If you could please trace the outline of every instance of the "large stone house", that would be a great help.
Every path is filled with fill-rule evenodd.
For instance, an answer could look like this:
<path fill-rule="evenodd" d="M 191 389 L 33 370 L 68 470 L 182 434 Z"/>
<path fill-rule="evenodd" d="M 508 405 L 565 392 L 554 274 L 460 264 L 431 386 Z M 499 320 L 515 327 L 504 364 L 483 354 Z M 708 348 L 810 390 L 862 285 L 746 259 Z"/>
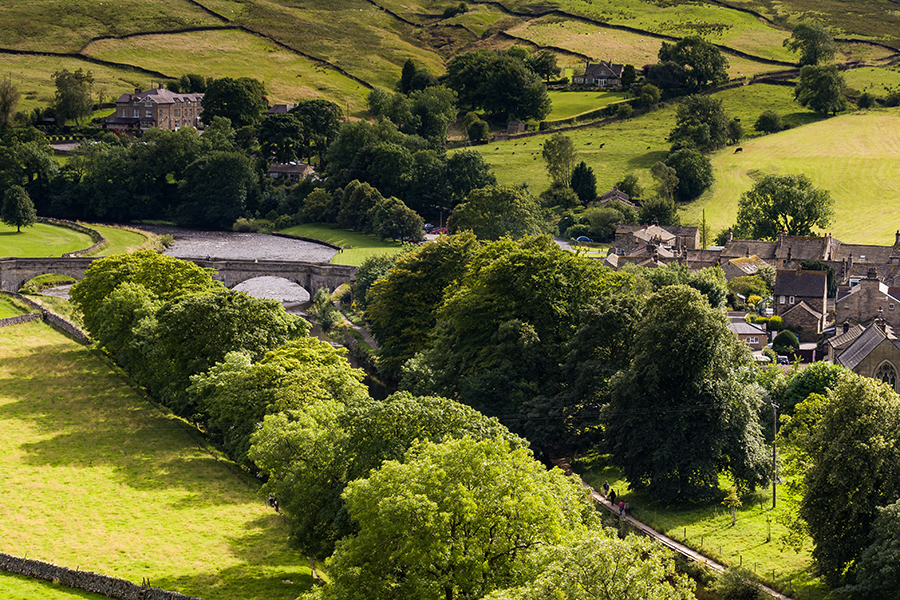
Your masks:
<path fill-rule="evenodd" d="M 848 323 L 868 324 L 877 319 L 882 319 L 889 325 L 896 328 L 900 326 L 900 293 L 878 279 L 876 267 L 871 267 L 865 278 L 859 279 L 855 285 L 840 288 L 835 303 L 835 322 L 839 324 Z"/>
<path fill-rule="evenodd" d="M 839 351 L 834 348 L 830 348 L 829 353 L 835 363 L 842 365 L 860 375 L 873 378 L 889 384 L 894 390 L 898 392 L 898 373 L 900 373 L 900 342 L 893 333 L 892 328 L 883 321 L 877 320 L 864 329 L 852 329 L 856 336 L 851 341 L 843 340 L 843 349 Z M 848 333 L 833 339 L 837 341 L 839 337 L 848 337 Z"/>
<path fill-rule="evenodd" d="M 572 83 L 582 85 L 595 85 L 600 87 L 621 86 L 621 79 L 624 65 L 601 61 L 600 63 L 587 63 L 584 75 L 572 76 Z"/>
<path fill-rule="evenodd" d="M 805 337 L 815 339 L 824 329 L 827 311 L 827 273 L 823 271 L 801 270 L 778 270 L 774 292 L 774 304 L 775 314 L 781 317 L 785 324 L 802 329 L 808 336 L 801 335 L 801 340 Z"/>
<path fill-rule="evenodd" d="M 186 126 L 201 128 L 201 104 L 204 94 L 200 93 L 178 94 L 163 88 L 142 91 L 137 88 L 133 94 L 123 94 L 116 101 L 116 109 L 114 114 L 104 120 L 104 125 L 107 129 L 117 132 L 138 132 L 155 127 L 171 130 Z"/>

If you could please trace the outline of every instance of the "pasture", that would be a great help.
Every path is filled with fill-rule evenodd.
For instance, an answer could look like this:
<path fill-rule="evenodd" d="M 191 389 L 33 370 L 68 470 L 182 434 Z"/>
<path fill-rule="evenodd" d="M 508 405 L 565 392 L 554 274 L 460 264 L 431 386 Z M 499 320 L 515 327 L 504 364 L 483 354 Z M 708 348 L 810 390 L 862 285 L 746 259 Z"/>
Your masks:
<path fill-rule="evenodd" d="M 670 147 L 667 137 L 675 123 L 675 105 L 671 105 L 635 118 L 613 121 L 604 125 L 562 132 L 573 140 L 579 161 L 583 160 L 592 168 L 597 179 L 598 194 L 607 191 L 627 174 L 635 173 L 649 195 L 653 184 L 648 170 L 655 162 L 664 160 Z M 546 137 L 542 135 L 489 143 L 476 147 L 495 172 L 499 183 L 510 185 L 526 184 L 533 195 L 537 195 L 549 186 L 549 179 L 541 153 L 541 146 Z M 718 93 L 728 114 L 741 119 L 747 133 L 753 134 L 752 124 L 761 112 L 770 108 L 785 116 L 791 123 L 796 125 L 816 120 L 818 116 L 794 103 L 791 88 L 758 84 L 753 84 Z M 699 211 L 689 217 L 699 219 Z M 686 225 L 694 222 L 683 218 Z"/>
<path fill-rule="evenodd" d="M 311 584 L 308 561 L 287 547 L 286 526 L 259 495 L 254 484 L 232 474 L 233 467 L 204 444 L 188 425 L 143 400 L 106 361 L 48 326 L 37 322 L 0 329 L 0 446 L 0 546 L 5 552 L 107 574 L 139 583 L 146 576 L 154 586 L 206 598 L 253 599 L 294 599 Z"/>
<path fill-rule="evenodd" d="M 59 585 L 26 577 L 0 572 L 0 587 L 6 600 L 108 600 L 104 596 L 76 590 Z"/>
<path fill-rule="evenodd" d="M 92 224 L 87 224 L 88 227 L 97 231 L 107 239 L 108 245 L 92 256 L 108 256 L 125 252 L 132 252 L 137 250 L 143 246 L 148 242 L 148 237 L 136 230 Z"/>
<path fill-rule="evenodd" d="M 370 255 L 395 253 L 403 251 L 403 245 L 399 242 L 381 240 L 376 236 L 346 229 L 341 229 L 329 224 L 316 223 L 299 225 L 280 231 L 280 233 L 302 236 L 324 241 L 344 247 L 343 251 L 335 254 L 331 261 L 334 264 L 358 266 Z"/>
<path fill-rule="evenodd" d="M 833 223 L 823 233 L 829 232 L 845 243 L 893 245 L 895 232 L 900 225 L 900 146 L 900 108 L 851 113 L 775 134 L 742 142 L 743 152 L 737 155 L 729 147 L 712 154 L 716 183 L 699 200 L 688 205 L 682 219 L 685 223 L 696 223 L 705 207 L 707 221 L 715 233 L 734 224 L 740 195 L 751 188 L 755 179 L 766 174 L 803 174 L 810 178 L 815 186 L 829 191 L 836 202 Z"/>
<path fill-rule="evenodd" d="M 368 89 L 334 70 L 319 65 L 264 38 L 237 30 L 220 30 L 143 36 L 124 39 L 108 39 L 92 42 L 84 50 L 85 54 L 105 60 L 140 66 L 165 73 L 175 78 L 188 72 L 210 77 L 252 77 L 265 81 L 269 103 L 295 103 L 300 100 L 322 98 L 336 101 L 345 111 L 349 102 L 352 114 L 364 110 Z"/>
<path fill-rule="evenodd" d="M 7 318 L 26 314 L 30 311 L 20 304 L 20 302 L 11 297 L 4 294 L 0 294 L 0 319 Z"/>

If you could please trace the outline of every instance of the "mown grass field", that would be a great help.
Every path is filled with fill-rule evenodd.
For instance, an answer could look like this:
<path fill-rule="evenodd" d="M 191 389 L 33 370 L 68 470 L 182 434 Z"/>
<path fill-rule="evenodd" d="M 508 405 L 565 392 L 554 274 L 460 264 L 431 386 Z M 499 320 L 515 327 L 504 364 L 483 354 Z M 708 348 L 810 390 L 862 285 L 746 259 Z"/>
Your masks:
<path fill-rule="evenodd" d="M 404 249 L 400 242 L 381 240 L 376 236 L 345 229 L 334 228 L 328 224 L 302 224 L 280 231 L 284 233 L 308 237 L 342 246 L 345 248 L 333 257 L 331 263 L 336 264 L 358 266 L 369 256 L 376 254 L 386 254 L 400 252 Z"/>
<path fill-rule="evenodd" d="M 625 99 L 631 95 L 623 92 L 599 92 L 595 91 L 579 92 L 572 92 L 548 91 L 552 104 L 552 112 L 545 119 L 551 121 L 573 117 L 584 113 L 602 108 Z"/>
<path fill-rule="evenodd" d="M 24 314 L 28 312 L 24 307 L 20 306 L 18 302 L 13 301 L 10 297 L 0 294 L 0 319 L 12 317 Z"/>
<path fill-rule="evenodd" d="M 106 597 L 70 588 L 63 586 L 26 577 L 0 572 L 0 589 L 5 600 L 106 600 Z"/>
<path fill-rule="evenodd" d="M 302 99 L 322 98 L 337 101 L 344 111 L 350 102 L 351 114 L 364 110 L 368 89 L 333 69 L 323 67 L 266 39 L 239 30 L 224 30 L 141 36 L 125 39 L 107 39 L 91 43 L 85 49 L 85 54 L 110 61 L 138 65 L 177 77 L 188 72 L 210 77 L 253 77 L 265 82 L 270 103 L 295 103 Z"/>
<path fill-rule="evenodd" d="M 700 199 L 687 207 L 682 221 L 697 222 L 702 209 L 706 208 L 706 218 L 715 233 L 730 226 L 735 220 L 740 195 L 751 188 L 755 178 L 765 174 L 803 174 L 810 178 L 815 186 L 829 191 L 835 201 L 834 221 L 823 233 L 830 232 L 843 242 L 892 245 L 900 214 L 900 206 L 896 201 L 900 194 L 900 110 L 896 108 L 847 114 L 779 133 L 742 142 L 743 152 L 738 154 L 727 148 L 711 155 L 717 181 Z"/>
<path fill-rule="evenodd" d="M 88 224 L 87 226 L 97 231 L 107 239 L 108 245 L 93 256 L 108 256 L 125 252 L 132 252 L 138 249 L 148 241 L 148 237 L 137 231 L 115 227 L 93 224 Z"/>
<path fill-rule="evenodd" d="M 37 223 L 30 227 L 24 227 L 17 233 L 16 228 L 0 223 L 0 257 L 8 256 L 25 257 L 47 257 L 60 256 L 64 253 L 86 248 L 93 243 L 89 236 L 70 229 L 41 223 Z"/>
<path fill-rule="evenodd" d="M 0 447 L 0 546 L 6 553 L 35 558 L 140 582 L 146 576 L 154 586 L 210 599 L 293 599 L 311 585 L 307 560 L 287 547 L 285 525 L 253 487 L 248 487 L 190 433 L 187 425 L 147 403 L 125 383 L 125 379 L 90 351 L 43 324 L 38 322 L 0 329 Z"/>
<path fill-rule="evenodd" d="M 734 566 L 741 566 L 755 573 L 763 580 L 785 591 L 791 581 L 796 598 L 824 600 L 826 593 L 823 583 L 810 575 L 811 564 L 811 541 L 807 540 L 799 552 L 782 544 L 782 537 L 788 531 L 777 519 L 788 511 L 792 498 L 785 497 L 786 488 L 779 485 L 777 489 L 778 499 L 776 509 L 772 509 L 772 489 L 768 487 L 742 497 L 742 505 L 737 511 L 736 525 L 732 526 L 730 509 L 716 501 L 702 504 L 679 506 L 668 506 L 653 499 L 645 493 L 631 491 L 626 480 L 619 469 L 609 464 L 607 456 L 592 454 L 575 461 L 573 466 L 586 482 L 599 491 L 607 480 L 620 498 L 629 502 L 632 515 L 637 519 L 719 562 Z M 722 497 L 732 484 L 727 478 L 721 477 Z"/>

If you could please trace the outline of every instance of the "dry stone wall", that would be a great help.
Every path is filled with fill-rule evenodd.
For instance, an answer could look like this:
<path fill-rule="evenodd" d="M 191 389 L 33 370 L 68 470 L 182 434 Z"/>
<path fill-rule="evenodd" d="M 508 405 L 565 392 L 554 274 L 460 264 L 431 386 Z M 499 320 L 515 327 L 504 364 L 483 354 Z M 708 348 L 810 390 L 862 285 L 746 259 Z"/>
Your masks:
<path fill-rule="evenodd" d="M 202 600 L 194 597 L 137 584 L 117 578 L 85 571 L 75 570 L 45 562 L 0 553 L 0 570 L 15 574 L 58 583 L 73 588 L 120 600 Z"/>
<path fill-rule="evenodd" d="M 28 322 L 40 318 L 63 331 L 82 344 L 88 345 L 92 343 L 89 337 L 80 329 L 70 322 L 51 312 L 32 300 L 20 294 L 13 292 L 0 291 L 0 294 L 3 294 L 14 297 L 39 312 L 35 314 L 22 315 L 5 319 L 0 319 L 0 326 L 5 326 Z"/>
<path fill-rule="evenodd" d="M 29 314 L 21 315 L 0 319 L 0 327 L 3 327 L 15 325 L 32 321 L 42 318 L 42 315 L 37 313 L 31 313 Z"/>

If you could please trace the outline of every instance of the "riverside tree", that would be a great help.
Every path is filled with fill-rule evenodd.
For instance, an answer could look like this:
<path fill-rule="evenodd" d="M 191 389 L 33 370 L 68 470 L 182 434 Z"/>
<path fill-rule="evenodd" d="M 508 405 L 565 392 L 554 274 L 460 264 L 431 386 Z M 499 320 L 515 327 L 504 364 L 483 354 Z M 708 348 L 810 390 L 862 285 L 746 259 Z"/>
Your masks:
<path fill-rule="evenodd" d="M 712 498 L 717 494 L 719 472 L 727 470 L 740 489 L 751 489 L 767 480 L 767 465 L 762 434 L 758 421 L 759 399 L 746 379 L 752 371 L 753 365 L 749 349 L 732 334 L 721 311 L 714 309 L 698 291 L 682 285 L 664 287 L 648 299 L 643 320 L 636 330 L 631 364 L 612 381 L 611 403 L 604 409 L 603 421 L 607 447 L 634 489 L 645 489 L 658 498 L 669 501 L 694 501 Z"/>

